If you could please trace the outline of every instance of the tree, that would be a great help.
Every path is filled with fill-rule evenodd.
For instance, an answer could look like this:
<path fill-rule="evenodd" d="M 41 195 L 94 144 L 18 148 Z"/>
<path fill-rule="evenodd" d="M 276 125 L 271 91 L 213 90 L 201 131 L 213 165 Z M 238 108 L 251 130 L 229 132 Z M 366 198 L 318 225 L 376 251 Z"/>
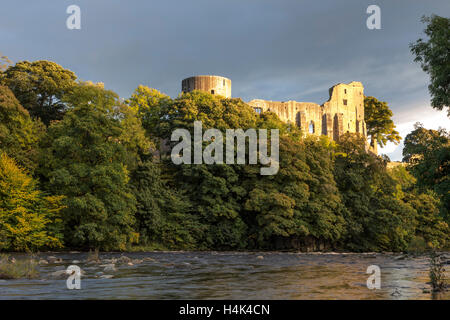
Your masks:
<path fill-rule="evenodd" d="M 387 173 L 385 161 L 381 158 L 366 152 L 364 137 L 347 133 L 340 139 L 337 150 L 335 162 L 335 178 L 340 191 L 345 208 L 346 232 L 342 242 L 343 246 L 351 250 L 362 251 L 398 251 L 405 250 L 414 234 L 414 222 L 415 212 L 413 208 L 398 197 L 398 191 L 394 179 Z"/>
<path fill-rule="evenodd" d="M 70 108 L 62 120 L 51 125 L 43 142 L 41 172 L 48 190 L 54 194 L 64 195 L 67 208 L 63 210 L 65 238 L 68 244 L 75 247 L 125 250 L 123 249 L 138 236 L 133 232 L 135 205 L 135 199 L 129 188 L 128 178 L 126 147 L 120 140 L 124 132 L 124 127 L 115 112 L 119 104 L 118 97 L 114 92 L 106 90 L 100 85 L 82 83 L 75 87 L 70 95 L 65 96 L 64 101 Z"/>
<path fill-rule="evenodd" d="M 177 191 L 172 189 L 163 181 L 160 168 L 161 164 L 154 163 L 150 161 L 146 161 L 137 168 L 131 175 L 131 186 L 137 201 L 137 209 L 136 214 L 137 228 L 141 236 L 141 243 L 148 244 L 159 244 L 166 248 L 180 249 L 178 248 L 191 249 L 195 248 L 195 234 L 201 227 L 196 220 L 198 217 L 189 214 L 190 204 L 188 197 Z"/>
<path fill-rule="evenodd" d="M 8 65 L 12 63 L 11 60 L 8 59 L 8 57 L 0 54 L 0 73 L 7 69 Z"/>
<path fill-rule="evenodd" d="M 274 176 L 260 176 L 258 171 L 254 172 L 242 185 L 249 191 L 245 204 L 245 220 L 251 228 L 249 238 L 255 240 L 257 247 L 272 248 L 280 247 L 285 248 L 317 249 L 324 245 L 332 248 L 343 235 L 345 228 L 345 222 L 343 216 L 343 208 L 339 193 L 333 175 L 332 159 L 329 150 L 313 137 L 303 140 L 296 140 L 284 135 L 280 140 L 280 171 Z"/>
<path fill-rule="evenodd" d="M 166 174 L 171 177 L 170 185 L 184 192 L 188 192 L 191 204 L 190 214 L 198 217 L 198 221 L 202 225 L 196 234 L 197 242 L 201 248 L 216 248 L 221 249 L 244 248 L 247 242 L 246 235 L 247 228 L 240 214 L 242 207 L 242 200 L 247 191 L 241 186 L 240 176 L 244 166 L 223 164 L 211 165 L 201 164 L 175 166 L 170 160 L 165 162 Z M 238 128 L 245 130 L 249 128 L 256 128 L 258 116 L 251 107 L 246 104 L 240 99 L 227 99 L 199 91 L 195 91 L 183 94 L 174 100 L 170 108 L 164 108 L 165 112 L 161 117 L 161 123 L 165 129 L 161 138 L 170 140 L 170 134 L 174 129 L 183 128 L 190 130 L 192 135 L 193 122 L 197 120 L 202 121 L 203 129 L 216 128 L 223 132 L 227 129 Z"/>
<path fill-rule="evenodd" d="M 75 85 L 76 75 L 71 71 L 63 68 L 59 65 L 49 61 L 41 60 L 33 62 L 22 61 L 13 66 L 10 66 L 4 73 L 2 83 L 10 88 L 23 107 L 28 110 L 33 118 L 39 118 L 47 126 L 54 120 L 61 120 L 65 111 L 66 107 L 61 98 Z"/>
<path fill-rule="evenodd" d="M 170 112 L 170 108 L 173 102 L 171 98 L 155 89 L 140 85 L 138 85 L 131 97 L 125 102 L 134 109 L 141 120 L 144 127 L 151 137 L 159 137 L 167 133 L 164 127 L 164 117 Z"/>
<path fill-rule="evenodd" d="M 30 117 L 28 111 L 25 110 L 8 87 L 0 85 L 0 149 L 7 153 L 11 157 L 23 168 L 27 169 L 29 172 L 33 172 L 37 164 L 38 144 L 40 138 L 44 133 L 44 128 L 38 121 L 34 122 Z"/>
<path fill-rule="evenodd" d="M 182 165 L 176 168 L 172 176 L 177 188 L 183 192 L 189 193 L 189 197 L 191 205 L 188 213 L 198 218 L 200 225 L 195 235 L 200 248 L 230 249 L 245 248 L 247 243 L 246 234 L 247 227 L 242 219 L 240 214 L 242 205 L 241 201 L 246 192 L 240 185 L 239 174 L 240 166 L 236 166 L 223 164 L 217 165 L 193 165 Z"/>
<path fill-rule="evenodd" d="M 387 171 L 396 184 L 397 193 L 396 198 L 402 200 L 416 210 L 415 221 L 415 236 L 412 243 L 413 249 L 434 249 L 445 248 L 450 234 L 450 230 L 448 225 L 440 215 L 440 203 L 439 196 L 434 192 L 430 190 L 426 190 L 422 192 L 416 187 L 417 179 L 403 166 L 396 166 Z"/>
<path fill-rule="evenodd" d="M 46 196 L 36 188 L 36 182 L 19 168 L 15 162 L 4 153 L 0 151 L 0 250 L 17 251 L 32 251 L 45 248 L 58 248 L 62 247 L 62 236 L 60 231 L 61 223 L 59 213 L 63 207 L 61 204 L 62 197 L 56 196 Z"/>
<path fill-rule="evenodd" d="M 417 180 L 417 186 L 423 191 L 430 189 L 435 191 L 441 198 L 443 213 L 449 220 L 450 204 L 450 135 L 445 129 L 433 130 L 425 129 L 422 124 L 416 123 L 413 131 L 406 136 L 404 144 L 403 155 L 403 161 L 408 162 L 408 168 Z"/>
<path fill-rule="evenodd" d="M 373 97 L 369 96 L 364 98 L 364 108 L 365 120 L 367 127 L 367 133 L 371 138 L 371 143 L 374 147 L 377 142 L 381 147 L 385 146 L 388 141 L 398 144 L 400 142 L 401 138 L 399 134 L 395 129 L 395 125 L 391 118 L 392 118 L 393 114 L 386 102 L 380 101 Z"/>
<path fill-rule="evenodd" d="M 426 41 L 420 38 L 414 43 L 409 44 L 411 51 L 415 56 L 414 61 L 419 63 L 424 72 L 428 73 L 430 77 L 430 83 L 428 87 L 430 94 L 432 98 L 431 103 L 432 107 L 436 109 L 441 110 L 446 107 L 448 116 L 450 117 L 450 19 L 436 15 L 431 15 L 430 17 L 422 16 L 422 22 L 427 24 L 424 32 L 429 39 Z"/>
<path fill-rule="evenodd" d="M 412 192 L 406 194 L 405 201 L 411 205 L 415 209 L 417 213 L 415 217 L 417 225 L 415 233 L 416 237 L 419 237 L 424 240 L 427 247 L 431 249 L 436 249 L 445 248 L 449 241 L 450 229 L 448 225 L 440 215 L 440 209 L 439 197 L 432 192 L 422 193 Z"/>
<path fill-rule="evenodd" d="M 120 103 L 114 110 L 114 117 L 119 120 L 122 128 L 122 133 L 118 139 L 120 142 L 127 150 L 126 157 L 126 165 L 128 170 L 132 171 L 136 169 L 138 165 L 143 163 L 148 158 L 152 156 L 151 153 L 155 148 L 154 144 L 150 139 L 142 125 L 141 119 L 139 118 L 135 109 L 123 103 Z"/>

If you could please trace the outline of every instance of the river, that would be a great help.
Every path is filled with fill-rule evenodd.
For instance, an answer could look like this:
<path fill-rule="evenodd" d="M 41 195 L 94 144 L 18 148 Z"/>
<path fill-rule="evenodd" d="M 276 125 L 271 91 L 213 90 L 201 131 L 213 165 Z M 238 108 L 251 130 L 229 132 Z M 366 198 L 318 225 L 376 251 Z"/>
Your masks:
<path fill-rule="evenodd" d="M 88 263 L 87 259 L 88 253 L 42 253 L 37 259 L 48 259 L 49 255 L 57 258 L 55 262 L 39 265 L 39 275 L 38 279 L 0 280 L 0 299 L 430 299 L 434 298 L 450 299 L 449 291 L 434 297 L 429 291 L 428 277 L 429 263 L 427 256 L 410 256 L 393 254 L 313 253 L 259 252 L 159 252 L 137 253 L 100 253 L 101 263 Z M 74 264 L 80 267 L 83 271 L 80 290 L 68 290 L 66 283 L 67 275 L 60 275 L 61 271 Z M 366 272 L 369 265 L 379 266 L 381 271 L 381 289 L 368 290 L 366 282 L 369 276 Z M 22 259 L 22 255 L 16 254 L 15 259 Z M 133 260 L 123 258 L 118 260 L 122 255 Z"/>

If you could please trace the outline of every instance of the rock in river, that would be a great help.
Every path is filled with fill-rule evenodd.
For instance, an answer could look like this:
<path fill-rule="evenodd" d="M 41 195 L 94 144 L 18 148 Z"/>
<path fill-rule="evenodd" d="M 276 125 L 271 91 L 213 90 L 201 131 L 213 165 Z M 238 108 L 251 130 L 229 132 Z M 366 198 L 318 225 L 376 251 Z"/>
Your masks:
<path fill-rule="evenodd" d="M 113 264 L 106 264 L 108 265 L 104 265 L 104 272 L 115 272 L 116 270 L 115 265 Z"/>
<path fill-rule="evenodd" d="M 68 274 L 67 272 L 66 274 L 66 270 L 59 270 L 57 271 L 56 271 L 50 274 L 51 277 L 54 278 L 58 279 L 67 278 Z"/>

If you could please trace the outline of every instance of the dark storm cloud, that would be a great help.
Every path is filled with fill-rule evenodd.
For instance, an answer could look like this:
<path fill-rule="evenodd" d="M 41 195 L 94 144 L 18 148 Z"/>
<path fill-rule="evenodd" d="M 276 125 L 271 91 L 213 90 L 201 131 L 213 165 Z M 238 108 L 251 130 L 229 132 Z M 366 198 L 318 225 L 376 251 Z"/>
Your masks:
<path fill-rule="evenodd" d="M 72 70 L 83 80 L 101 81 L 125 98 L 140 84 L 151 86 L 175 97 L 179 92 L 182 78 L 196 74 L 216 74 L 228 77 L 233 80 L 233 96 L 239 96 L 246 100 L 261 98 L 273 100 L 294 100 L 322 103 L 328 99 L 328 88 L 339 82 L 362 81 L 367 95 L 372 95 L 389 102 L 394 112 L 406 112 L 419 101 L 427 108 L 429 97 L 426 89 L 428 78 L 413 61 L 407 45 L 420 37 L 423 27 L 419 17 L 433 13 L 449 16 L 450 4 L 449 0 L 401 0 L 391 1 L 337 0 L 315 1 L 285 0 L 178 0 L 138 1 L 100 0 L 42 1 L 7 0 L 2 2 L 0 14 L 0 51 L 15 61 L 24 60 L 47 59 L 55 61 Z M 82 30 L 68 30 L 65 25 L 66 9 L 69 4 L 79 4 L 82 14 Z M 366 26 L 366 9 L 371 3 L 381 6 L 382 30 L 368 30 Z"/>

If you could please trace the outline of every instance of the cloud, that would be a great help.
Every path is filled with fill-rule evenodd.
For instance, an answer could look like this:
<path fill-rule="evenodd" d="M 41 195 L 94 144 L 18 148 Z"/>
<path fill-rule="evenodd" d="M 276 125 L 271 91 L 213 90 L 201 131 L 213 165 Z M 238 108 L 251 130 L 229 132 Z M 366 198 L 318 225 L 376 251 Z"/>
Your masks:
<path fill-rule="evenodd" d="M 195 74 L 214 74 L 226 76 L 233 81 L 233 96 L 241 97 L 246 101 L 257 98 L 282 101 L 293 100 L 323 103 L 328 99 L 328 88 L 339 82 L 362 81 L 367 94 L 388 102 L 397 117 L 398 124 L 409 122 L 412 104 L 416 113 L 429 109 L 424 102 L 430 100 L 427 90 L 428 77 L 413 60 L 408 45 L 420 37 L 424 26 L 419 20 L 422 15 L 450 13 L 450 2 L 446 0 L 423 1 L 413 0 L 378 0 L 382 15 L 382 30 L 367 30 L 366 25 L 366 10 L 373 0 L 325 0 L 319 1 L 293 0 L 230 0 L 226 1 L 212 0 L 164 0 L 127 2 L 116 0 L 76 0 L 81 9 L 82 30 L 68 30 L 65 23 L 67 6 L 73 4 L 73 0 L 3 1 L 0 13 L 0 40 L 3 52 L 14 61 L 44 59 L 52 60 L 72 70 L 83 80 L 102 81 L 108 88 L 116 91 L 126 99 L 139 84 L 148 85 L 172 96 L 177 96 L 180 91 L 182 79 Z"/>
<path fill-rule="evenodd" d="M 420 105 L 411 108 L 407 111 L 404 111 L 394 117 L 394 123 L 396 123 L 396 129 L 404 140 L 407 134 L 414 130 L 414 124 L 418 122 L 422 123 L 426 129 L 437 129 L 442 128 L 450 130 L 450 118 L 447 117 L 447 112 L 444 110 L 438 111 L 426 105 Z M 388 143 L 385 147 L 379 149 L 379 153 L 388 155 L 392 161 L 402 161 L 402 155 L 403 143 L 396 145 L 392 143 Z M 396 120 L 401 118 L 398 122 Z"/>

